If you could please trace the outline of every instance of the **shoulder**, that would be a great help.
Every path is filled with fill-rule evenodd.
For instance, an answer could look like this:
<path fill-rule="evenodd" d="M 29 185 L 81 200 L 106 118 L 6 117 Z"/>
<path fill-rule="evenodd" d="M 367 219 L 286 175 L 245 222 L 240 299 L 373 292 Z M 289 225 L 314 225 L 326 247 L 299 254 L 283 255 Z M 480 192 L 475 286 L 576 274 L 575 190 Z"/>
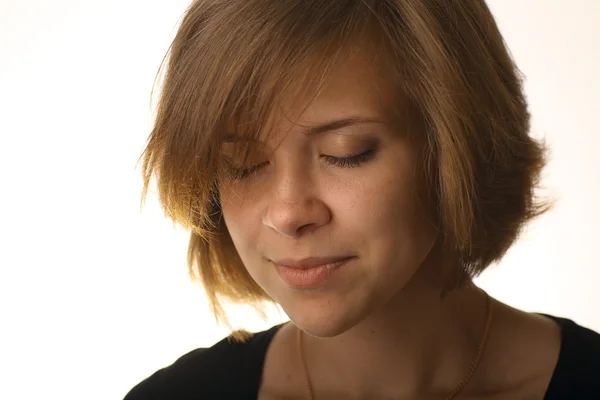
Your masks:
<path fill-rule="evenodd" d="M 545 315 L 553 320 L 560 326 L 561 334 L 561 347 L 558 361 L 549 386 L 546 399 L 579 398 L 577 399 L 600 398 L 600 334 L 577 324 L 568 319 Z"/>
<path fill-rule="evenodd" d="M 281 325 L 277 325 L 268 330 L 256 333 L 244 342 L 236 342 L 230 337 L 226 338 L 209 348 L 202 348 L 196 349 L 182 356 L 172 364 L 159 370 L 138 384 L 126 395 L 124 400 L 192 400 L 219 398 L 226 396 L 235 396 L 235 398 L 256 398 L 266 351 L 273 336 Z"/>

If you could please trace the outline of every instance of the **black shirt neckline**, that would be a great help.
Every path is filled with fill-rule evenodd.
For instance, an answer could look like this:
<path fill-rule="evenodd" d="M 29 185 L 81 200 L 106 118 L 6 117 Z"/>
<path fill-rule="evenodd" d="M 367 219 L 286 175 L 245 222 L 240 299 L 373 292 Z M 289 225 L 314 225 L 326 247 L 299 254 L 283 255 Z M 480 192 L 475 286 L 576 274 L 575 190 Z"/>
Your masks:
<path fill-rule="evenodd" d="M 537 315 L 545 316 L 560 326 L 560 346 L 558 359 L 553 371 L 550 381 L 545 393 L 544 400 L 548 400 L 556 398 L 563 390 L 564 384 L 561 383 L 562 377 L 569 376 L 569 371 L 573 366 L 573 361 L 572 359 L 573 349 L 571 348 L 572 330 L 578 326 L 571 320 L 541 313 Z M 248 376 L 249 380 L 248 389 L 252 392 L 258 394 L 262 380 L 264 365 L 266 354 L 273 338 L 280 328 L 288 322 L 284 322 L 258 334 L 253 339 L 255 346 L 253 346 L 260 355 L 258 368 L 248 370 L 256 372 Z"/>

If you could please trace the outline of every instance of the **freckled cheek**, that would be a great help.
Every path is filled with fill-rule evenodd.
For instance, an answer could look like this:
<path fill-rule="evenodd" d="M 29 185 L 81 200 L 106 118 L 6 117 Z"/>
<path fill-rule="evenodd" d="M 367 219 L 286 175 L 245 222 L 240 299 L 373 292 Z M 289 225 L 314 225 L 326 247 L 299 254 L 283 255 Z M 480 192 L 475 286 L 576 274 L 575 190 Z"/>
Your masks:
<path fill-rule="evenodd" d="M 223 217 L 232 240 L 241 257 L 244 258 L 245 254 L 251 249 L 256 248 L 255 244 L 259 236 L 261 223 L 260 216 L 256 214 L 256 208 L 245 206 L 241 206 L 238 202 L 232 203 L 223 202 L 222 207 Z"/>
<path fill-rule="evenodd" d="M 372 176 L 367 176 L 362 179 L 356 180 L 345 185 L 328 185 L 328 196 L 333 203 L 337 205 L 338 210 L 349 210 L 355 213 L 364 213 L 383 216 L 393 214 L 399 215 L 407 212 L 409 208 L 413 208 L 414 198 L 412 180 L 407 177 L 403 177 L 395 173 L 388 176 L 384 174 L 379 174 Z"/>
<path fill-rule="evenodd" d="M 367 251 L 375 265 L 387 265 L 392 260 L 409 260 L 412 256 L 412 249 L 417 245 L 418 237 L 418 222 L 415 218 L 415 204 L 411 183 L 396 176 L 392 179 L 373 179 L 366 183 L 352 196 L 347 196 L 344 204 L 339 207 L 341 219 L 345 221 L 344 226 L 350 231 L 358 233 L 365 241 L 368 247 Z"/>

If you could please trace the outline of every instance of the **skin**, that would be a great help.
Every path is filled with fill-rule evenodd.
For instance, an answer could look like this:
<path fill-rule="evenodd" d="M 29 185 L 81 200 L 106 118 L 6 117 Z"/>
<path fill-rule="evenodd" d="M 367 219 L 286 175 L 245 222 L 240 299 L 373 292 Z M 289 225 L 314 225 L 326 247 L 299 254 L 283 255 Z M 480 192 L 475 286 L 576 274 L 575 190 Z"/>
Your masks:
<path fill-rule="evenodd" d="M 252 153 L 247 166 L 261 165 L 253 174 L 236 182 L 223 183 L 219 189 L 224 220 L 239 255 L 251 276 L 282 307 L 292 321 L 276 334 L 266 356 L 259 398 L 307 398 L 295 340 L 298 328 L 304 332 L 304 353 L 317 398 L 399 398 L 424 399 L 444 398 L 462 379 L 474 358 L 486 318 L 485 294 L 471 284 L 441 299 L 440 271 L 443 265 L 436 252 L 437 231 L 433 223 L 432 203 L 428 202 L 419 178 L 418 152 L 407 138 L 416 129 L 407 117 L 399 122 L 390 118 L 386 105 L 398 103 L 397 94 L 390 89 L 366 48 L 360 47 L 335 67 L 322 93 L 307 107 L 282 107 L 287 112 L 273 115 L 270 126 L 275 128 Z M 486 352 L 475 375 L 463 394 L 468 398 L 542 398 L 557 360 L 560 338 L 557 326 L 545 318 L 515 310 L 494 300 L 494 318 Z M 287 258 L 299 259 L 310 256 L 352 256 L 353 260 L 334 273 L 324 286 L 311 291 L 290 288 L 279 276 L 272 260 Z M 361 123 L 311 136 L 304 135 L 302 130 L 352 116 L 380 122 Z M 326 156 L 343 157 L 370 150 L 373 156 L 357 167 L 345 168 L 327 162 Z M 223 152 L 233 152 L 231 144 L 224 144 Z"/>

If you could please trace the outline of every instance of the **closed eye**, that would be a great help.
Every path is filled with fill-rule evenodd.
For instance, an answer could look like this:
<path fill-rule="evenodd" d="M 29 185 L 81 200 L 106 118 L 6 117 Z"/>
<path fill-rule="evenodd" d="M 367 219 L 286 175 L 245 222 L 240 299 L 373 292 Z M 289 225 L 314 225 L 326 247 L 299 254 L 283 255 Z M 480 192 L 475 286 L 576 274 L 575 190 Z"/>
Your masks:
<path fill-rule="evenodd" d="M 322 156 L 327 163 L 337 166 L 341 168 L 353 168 L 358 167 L 364 163 L 369 161 L 373 159 L 375 155 L 375 149 L 371 149 L 366 151 L 346 157 L 335 157 L 327 155 Z"/>
<path fill-rule="evenodd" d="M 324 155 L 320 156 L 329 164 L 342 168 L 355 168 L 373 159 L 377 149 L 370 149 L 360 153 L 345 157 L 336 157 L 329 155 Z M 232 175 L 234 179 L 239 180 L 246 179 L 251 175 L 259 171 L 260 169 L 269 164 L 269 162 L 265 162 L 247 167 L 233 168 L 232 171 Z"/>
<path fill-rule="evenodd" d="M 232 174 L 234 179 L 239 180 L 247 178 L 249 176 L 268 164 L 268 162 L 264 162 L 259 164 L 247 167 L 235 168 L 233 169 Z"/>

